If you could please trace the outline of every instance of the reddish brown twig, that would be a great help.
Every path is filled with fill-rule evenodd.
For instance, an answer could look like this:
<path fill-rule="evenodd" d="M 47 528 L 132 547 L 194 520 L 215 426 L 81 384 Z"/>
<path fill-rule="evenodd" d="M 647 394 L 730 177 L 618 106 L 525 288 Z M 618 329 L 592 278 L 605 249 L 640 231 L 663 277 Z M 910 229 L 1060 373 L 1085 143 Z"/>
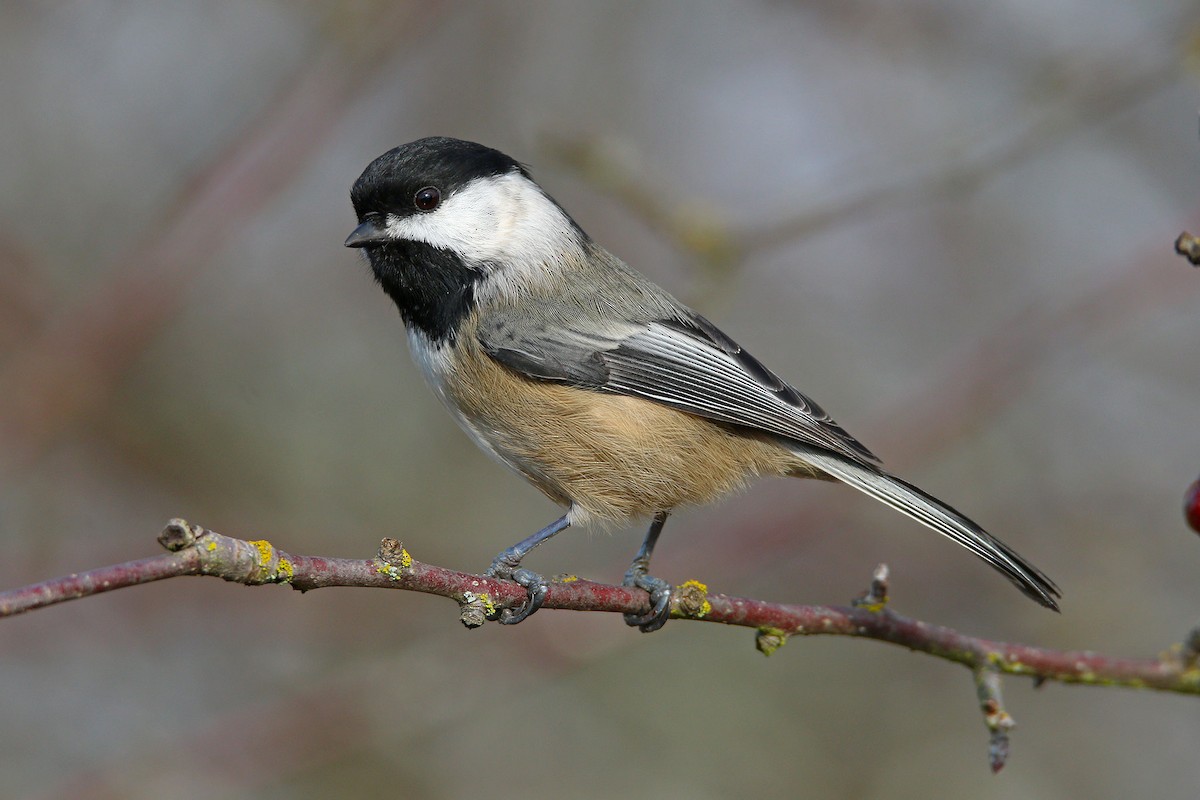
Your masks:
<path fill-rule="evenodd" d="M 1003 767 L 1008 751 L 1008 732 L 1015 724 L 1001 702 L 999 675 L 1008 674 L 1032 677 L 1039 684 L 1048 680 L 1086 685 L 1137 688 L 1200 695 L 1200 628 L 1162 657 L 1136 659 L 1112 657 L 1086 651 L 1062 651 L 1021 644 L 986 640 L 896 614 L 887 607 L 887 568 L 882 564 L 876 570 L 869 590 L 850 607 L 789 605 L 712 593 L 696 580 L 678 586 L 672 601 L 672 617 L 757 628 L 759 650 L 769 655 L 794 635 L 837 635 L 875 639 L 962 664 L 974 673 L 982 712 L 991 735 L 988 760 L 994 772 Z M 157 580 L 184 575 L 209 575 L 250 586 L 278 582 L 303 591 L 330 586 L 394 588 L 440 595 L 459 602 L 462 623 L 471 628 L 495 618 L 501 608 L 525 602 L 525 590 L 513 582 L 459 572 L 415 561 L 396 540 L 386 539 L 374 559 L 329 558 L 291 555 L 264 541 L 248 541 L 224 536 L 176 519 L 167 525 L 158 539 L 170 553 L 72 575 L 0 593 L 0 617 L 10 616 L 56 603 Z M 641 590 L 600 584 L 565 575 L 552 582 L 545 608 L 643 614 L 649 610 L 647 595 Z"/>
<path fill-rule="evenodd" d="M 1086 651 L 1064 651 L 982 639 L 896 614 L 887 607 L 886 566 L 876 570 L 871 590 L 852 607 L 782 604 L 709 592 L 703 584 L 691 580 L 676 589 L 671 616 L 767 630 L 780 635 L 841 635 L 876 639 L 963 664 L 969 667 L 1068 683 L 1150 689 L 1200 695 L 1200 670 L 1181 645 L 1171 656 L 1142 659 L 1115 658 Z M 514 582 L 460 572 L 416 561 L 394 540 L 385 538 L 379 554 L 371 560 L 291 555 L 264 541 L 248 541 L 225 536 L 176 519 L 169 523 L 158 539 L 171 553 L 88 571 L 0 593 L 0 618 L 74 599 L 181 575 L 208 575 L 247 585 L 284 583 L 302 591 L 331 586 L 394 588 L 439 595 L 482 608 L 489 619 L 502 607 L 524 602 L 525 590 Z M 553 581 L 544 608 L 625 613 L 647 613 L 648 601 L 644 591 L 565 576 Z"/>

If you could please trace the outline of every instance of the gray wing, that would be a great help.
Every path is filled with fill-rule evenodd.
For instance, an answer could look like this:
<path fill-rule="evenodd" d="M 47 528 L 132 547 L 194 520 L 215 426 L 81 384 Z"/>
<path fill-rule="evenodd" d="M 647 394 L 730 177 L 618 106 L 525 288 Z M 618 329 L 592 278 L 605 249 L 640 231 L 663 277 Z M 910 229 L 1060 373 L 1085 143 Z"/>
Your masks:
<path fill-rule="evenodd" d="M 567 383 L 584 388 L 639 397 L 720 422 L 750 428 L 832 452 L 857 463 L 876 465 L 879 459 L 844 430 L 817 404 L 787 384 L 705 318 L 694 313 L 637 324 L 573 325 L 496 316 L 482 320 L 478 335 L 483 348 L 493 359 L 531 378 Z"/>

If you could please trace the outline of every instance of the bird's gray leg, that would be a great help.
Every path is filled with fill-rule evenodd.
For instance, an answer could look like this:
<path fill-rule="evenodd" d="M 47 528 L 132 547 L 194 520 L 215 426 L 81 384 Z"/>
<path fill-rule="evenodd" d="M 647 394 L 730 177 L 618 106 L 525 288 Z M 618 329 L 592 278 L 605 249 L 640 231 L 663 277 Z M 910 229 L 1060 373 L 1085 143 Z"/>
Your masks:
<path fill-rule="evenodd" d="M 519 566 L 522 559 L 534 548 L 570 526 L 568 515 L 564 516 L 532 535 L 503 551 L 496 556 L 485 574 L 492 577 L 514 581 L 526 589 L 529 597 L 523 607 L 516 610 L 508 608 L 503 609 L 499 618 L 501 624 L 516 624 L 527 618 L 541 607 L 548 593 L 548 584 L 544 577 L 537 573 Z"/>
<path fill-rule="evenodd" d="M 624 577 L 623 586 L 641 588 L 650 594 L 651 609 L 646 615 L 624 614 L 627 625 L 638 627 L 643 632 L 653 632 L 663 627 L 670 614 L 671 586 L 665 581 L 647 574 L 655 545 L 669 514 L 666 510 L 656 514 L 640 548 Z"/>

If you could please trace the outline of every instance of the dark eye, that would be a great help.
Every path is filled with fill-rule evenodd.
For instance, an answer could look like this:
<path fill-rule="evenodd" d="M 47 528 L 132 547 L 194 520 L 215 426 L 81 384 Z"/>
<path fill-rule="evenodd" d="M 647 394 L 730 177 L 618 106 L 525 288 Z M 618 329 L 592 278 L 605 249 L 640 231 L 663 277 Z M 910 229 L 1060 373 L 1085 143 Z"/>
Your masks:
<path fill-rule="evenodd" d="M 430 186 L 418 190 L 414 196 L 414 204 L 417 209 L 423 211 L 431 211 L 438 207 L 441 201 L 441 192 L 435 187 Z"/>

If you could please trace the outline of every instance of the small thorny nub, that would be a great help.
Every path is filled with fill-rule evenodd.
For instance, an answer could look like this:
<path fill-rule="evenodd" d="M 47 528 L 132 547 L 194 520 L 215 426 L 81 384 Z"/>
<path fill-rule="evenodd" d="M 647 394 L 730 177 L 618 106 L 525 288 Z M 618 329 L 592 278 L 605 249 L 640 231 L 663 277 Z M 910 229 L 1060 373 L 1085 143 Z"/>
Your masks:
<path fill-rule="evenodd" d="M 467 629 L 473 629 L 483 626 L 490 616 L 494 616 L 496 612 L 495 606 L 492 602 L 490 596 L 485 593 L 477 594 L 473 592 L 465 592 L 460 602 L 460 621 Z"/>
<path fill-rule="evenodd" d="M 1175 249 L 1178 254 L 1184 257 L 1194 266 L 1200 266 L 1200 239 L 1185 231 L 1181 233 L 1175 242 Z"/>
<path fill-rule="evenodd" d="M 406 569 L 412 565 L 412 559 L 405 549 L 402 543 L 392 537 L 385 537 L 381 541 L 378 553 L 379 559 L 390 565 Z"/>
<path fill-rule="evenodd" d="M 695 579 L 686 581 L 677 587 L 675 593 L 676 606 L 680 615 L 687 618 L 702 619 L 712 611 L 712 606 L 707 596 L 709 586 Z"/>
<path fill-rule="evenodd" d="M 978 696 L 985 723 L 990 733 L 988 755 L 990 767 L 993 773 L 999 772 L 1006 764 L 1009 751 L 1009 732 L 1016 724 L 1012 717 L 1004 708 L 1000 690 L 1000 674 L 993 669 L 985 667 L 975 669 L 975 678 Z"/>
<path fill-rule="evenodd" d="M 1009 737 L 1007 731 L 1001 730 L 996 730 L 991 733 L 989 744 L 989 765 L 992 772 L 997 773 L 1002 770 L 1008 759 L 1010 743 Z"/>
<path fill-rule="evenodd" d="M 777 628 L 768 627 L 758 628 L 755 644 L 756 649 L 765 656 L 770 656 L 787 642 L 788 634 L 784 631 Z"/>
<path fill-rule="evenodd" d="M 1189 667 L 1195 666 L 1200 658 L 1200 625 L 1191 631 L 1184 643 L 1183 648 L 1183 663 Z"/>
<path fill-rule="evenodd" d="M 886 563 L 880 563 L 874 570 L 871 583 L 868 591 L 852 601 L 854 606 L 873 611 L 880 611 L 888 604 L 889 576 L 889 569 Z"/>
<path fill-rule="evenodd" d="M 159 543 L 166 549 L 172 552 L 177 552 L 192 546 L 199 537 L 203 535 L 204 531 L 203 527 L 190 525 L 186 520 L 179 518 L 172 518 L 158 536 Z"/>

